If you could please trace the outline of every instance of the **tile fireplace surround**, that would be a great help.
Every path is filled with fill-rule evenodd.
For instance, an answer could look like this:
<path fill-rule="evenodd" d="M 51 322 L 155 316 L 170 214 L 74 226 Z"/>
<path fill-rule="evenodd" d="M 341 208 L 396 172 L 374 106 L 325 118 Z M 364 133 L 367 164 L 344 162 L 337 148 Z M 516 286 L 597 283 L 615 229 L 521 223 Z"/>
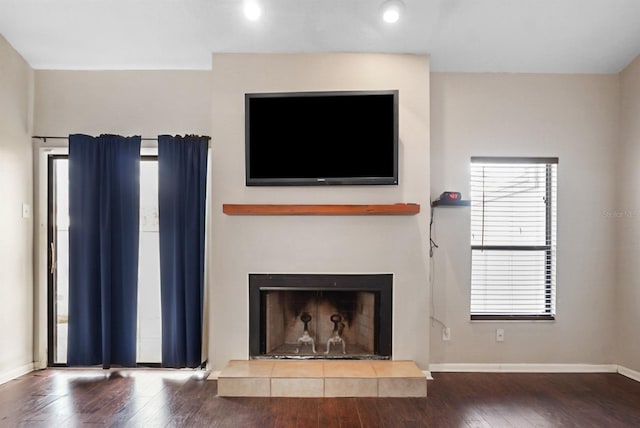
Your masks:
<path fill-rule="evenodd" d="M 247 360 L 231 359 L 218 374 L 218 395 L 228 397 L 425 397 L 428 393 L 426 376 L 410 358 L 393 359 L 393 315 L 395 274 L 391 273 L 342 274 L 330 273 L 248 273 L 249 355 Z M 406 346 L 399 354 L 406 353 Z"/>
<path fill-rule="evenodd" d="M 249 274 L 249 351 L 250 358 L 295 358 L 302 357 L 308 359 L 390 359 L 392 352 L 392 296 L 393 274 Z M 334 347 L 327 343 L 334 338 L 339 329 L 339 339 Z M 300 343 L 304 332 L 307 339 L 305 347 Z"/>
<path fill-rule="evenodd" d="M 233 360 L 220 373 L 218 377 L 218 395 L 232 397 L 426 397 L 427 393 L 427 381 L 425 376 L 412 361 L 348 360 L 251 360 L 247 361 Z"/>

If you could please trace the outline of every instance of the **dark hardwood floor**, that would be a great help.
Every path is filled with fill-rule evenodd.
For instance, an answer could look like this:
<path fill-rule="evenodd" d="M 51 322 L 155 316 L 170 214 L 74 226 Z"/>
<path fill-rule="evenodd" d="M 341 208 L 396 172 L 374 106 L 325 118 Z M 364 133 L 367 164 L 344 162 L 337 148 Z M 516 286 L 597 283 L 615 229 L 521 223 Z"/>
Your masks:
<path fill-rule="evenodd" d="M 217 382 L 193 380 L 183 371 L 170 372 L 149 370 L 113 372 L 54 369 L 34 372 L 0 386 L 0 427 L 74 427 L 78 426 L 113 427 L 434 427 L 640 427 L 640 383 L 616 374 L 501 374 L 479 373 L 435 373 L 433 381 L 428 382 L 428 398 L 346 398 L 324 399 L 264 398 L 223 398 L 216 396 Z"/>

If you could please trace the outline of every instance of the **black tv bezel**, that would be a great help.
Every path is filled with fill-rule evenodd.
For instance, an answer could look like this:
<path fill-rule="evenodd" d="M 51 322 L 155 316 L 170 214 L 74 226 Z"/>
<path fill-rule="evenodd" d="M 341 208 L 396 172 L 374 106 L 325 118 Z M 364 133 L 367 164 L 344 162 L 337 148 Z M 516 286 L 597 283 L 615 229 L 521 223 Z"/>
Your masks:
<path fill-rule="evenodd" d="M 398 185 L 398 157 L 399 133 L 398 106 L 399 90 L 354 90 L 350 91 L 323 91 L 287 92 L 245 93 L 245 186 L 315 186 L 338 185 Z M 250 99 L 259 98 L 338 96 L 367 96 L 370 95 L 393 95 L 393 176 L 367 177 L 318 177 L 308 178 L 304 177 L 292 178 L 250 178 Z"/>

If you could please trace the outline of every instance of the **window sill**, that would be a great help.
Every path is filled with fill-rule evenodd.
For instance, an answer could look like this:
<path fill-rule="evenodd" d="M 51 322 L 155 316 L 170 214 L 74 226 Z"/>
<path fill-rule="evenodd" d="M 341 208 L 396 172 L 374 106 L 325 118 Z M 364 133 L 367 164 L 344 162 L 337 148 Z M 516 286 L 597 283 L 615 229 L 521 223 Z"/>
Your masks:
<path fill-rule="evenodd" d="M 532 315 L 522 316 L 500 315 L 471 315 L 469 319 L 473 322 L 481 321 L 496 322 L 508 322 L 519 321 L 523 322 L 540 321 L 555 321 L 555 316 L 549 315 Z"/>

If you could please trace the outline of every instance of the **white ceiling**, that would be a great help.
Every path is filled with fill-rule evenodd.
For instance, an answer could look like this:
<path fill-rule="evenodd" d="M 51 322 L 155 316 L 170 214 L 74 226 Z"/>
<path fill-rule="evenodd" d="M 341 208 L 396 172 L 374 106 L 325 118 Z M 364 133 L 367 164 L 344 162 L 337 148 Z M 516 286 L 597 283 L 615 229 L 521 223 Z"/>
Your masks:
<path fill-rule="evenodd" d="M 405 0 L 405 13 L 398 23 L 391 25 L 380 20 L 381 0 L 259 0 L 263 6 L 263 17 L 257 22 L 246 21 L 242 12 L 242 0 L 0 0 L 0 32 L 35 69 L 211 69 L 211 52 L 369 52 L 430 54 L 432 70 L 481 72 L 615 73 L 622 69 L 640 53 L 640 0 Z"/>

